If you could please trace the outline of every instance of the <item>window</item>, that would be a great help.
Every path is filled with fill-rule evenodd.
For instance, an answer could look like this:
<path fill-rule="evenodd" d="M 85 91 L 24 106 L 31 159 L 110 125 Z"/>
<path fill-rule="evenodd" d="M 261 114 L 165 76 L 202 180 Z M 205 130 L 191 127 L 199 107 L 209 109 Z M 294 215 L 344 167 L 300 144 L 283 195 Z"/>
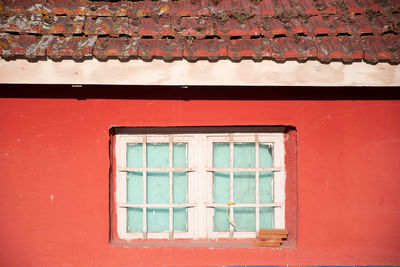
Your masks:
<path fill-rule="evenodd" d="M 285 185 L 286 179 L 285 156 L 285 132 L 261 132 L 258 127 L 254 133 L 250 127 L 241 132 L 235 128 L 218 128 L 218 132 L 208 132 L 201 128 L 193 128 L 180 134 L 176 129 L 165 128 L 166 132 L 144 129 L 140 131 L 116 132 L 115 137 L 115 171 L 114 180 L 115 189 L 114 204 L 118 239 L 123 240 L 145 240 L 160 239 L 173 241 L 185 239 L 204 240 L 229 240 L 255 238 L 260 229 L 285 229 Z"/>

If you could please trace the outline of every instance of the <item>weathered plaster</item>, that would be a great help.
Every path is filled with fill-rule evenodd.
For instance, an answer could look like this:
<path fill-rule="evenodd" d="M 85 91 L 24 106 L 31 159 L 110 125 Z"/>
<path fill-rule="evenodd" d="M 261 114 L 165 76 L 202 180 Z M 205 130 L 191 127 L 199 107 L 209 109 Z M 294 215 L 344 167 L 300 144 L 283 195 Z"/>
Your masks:
<path fill-rule="evenodd" d="M 358 62 L 347 65 L 339 62 L 333 62 L 329 64 L 322 64 L 317 61 L 309 61 L 305 63 L 299 63 L 295 61 L 290 61 L 282 64 L 271 61 L 265 61 L 258 63 L 246 59 L 237 64 L 224 59 L 213 64 L 207 61 L 199 61 L 195 63 L 190 63 L 186 61 L 176 61 L 169 63 L 159 60 L 154 60 L 150 63 L 139 60 L 132 60 L 128 62 L 121 62 L 117 60 L 110 60 L 106 62 L 100 62 L 95 59 L 82 62 L 76 62 L 72 60 L 64 60 L 60 62 L 47 61 L 29 62 L 23 59 L 12 61 L 0 60 L 0 83 L 66 84 L 113 84 L 154 85 L 261 85 L 285 86 L 289 85 L 306 86 L 400 86 L 400 66 L 381 63 L 374 65 Z"/>

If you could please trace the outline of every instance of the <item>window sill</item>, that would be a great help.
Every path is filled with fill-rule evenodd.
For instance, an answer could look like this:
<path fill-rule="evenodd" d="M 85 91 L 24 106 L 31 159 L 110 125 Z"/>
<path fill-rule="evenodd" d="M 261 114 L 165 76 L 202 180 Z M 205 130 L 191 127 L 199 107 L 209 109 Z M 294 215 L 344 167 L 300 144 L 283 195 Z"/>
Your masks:
<path fill-rule="evenodd" d="M 281 246 L 277 247 L 272 247 L 254 246 L 253 243 L 254 239 L 228 240 L 230 239 L 206 240 L 190 240 L 182 239 L 180 240 L 175 240 L 171 241 L 167 240 L 136 240 L 132 241 L 118 240 L 111 240 L 110 244 L 115 246 L 132 247 L 150 248 L 155 247 L 172 247 L 195 248 L 208 248 L 215 249 L 232 248 L 241 248 L 278 249 L 295 249 L 296 247 L 294 242 L 289 242 L 292 240 L 287 240 L 283 242 Z"/>

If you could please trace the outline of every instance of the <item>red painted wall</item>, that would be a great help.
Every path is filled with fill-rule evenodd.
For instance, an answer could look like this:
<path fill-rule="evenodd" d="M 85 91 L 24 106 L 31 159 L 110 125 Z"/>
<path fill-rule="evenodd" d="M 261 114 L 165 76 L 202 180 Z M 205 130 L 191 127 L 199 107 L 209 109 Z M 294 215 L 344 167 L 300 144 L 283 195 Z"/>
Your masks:
<path fill-rule="evenodd" d="M 32 99 L 0 99 L 0 266 L 146 266 L 150 265 L 179 266 L 226 265 L 292 265 L 319 264 L 400 265 L 400 101 L 376 100 L 353 101 L 279 100 L 178 100 L 90 99 L 86 100 L 68 99 Z M 177 248 L 138 248 L 113 246 L 109 244 L 109 160 L 108 155 L 109 127 L 114 125 L 129 126 L 275 125 L 291 125 L 297 127 L 298 149 L 298 240 L 296 249 L 270 249 L 262 248 L 240 249 Z"/>

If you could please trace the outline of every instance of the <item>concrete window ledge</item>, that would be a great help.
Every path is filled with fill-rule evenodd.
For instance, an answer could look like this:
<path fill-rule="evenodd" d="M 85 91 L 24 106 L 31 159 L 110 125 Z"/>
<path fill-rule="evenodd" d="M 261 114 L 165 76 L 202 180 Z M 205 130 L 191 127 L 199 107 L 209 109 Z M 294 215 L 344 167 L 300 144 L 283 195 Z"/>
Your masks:
<path fill-rule="evenodd" d="M 194 63 L 190 63 L 184 60 L 167 63 L 161 60 L 154 60 L 150 62 L 145 62 L 141 60 L 133 60 L 126 62 L 115 60 L 110 60 L 106 62 L 101 62 L 95 59 L 78 62 L 71 60 L 64 60 L 60 62 L 46 61 L 29 62 L 23 59 L 7 61 L 0 59 L 0 83 L 53 84 L 103 84 L 126 85 L 232 85 L 255 86 L 400 86 L 400 66 L 381 63 L 374 65 L 358 62 L 346 65 L 340 62 L 332 62 L 328 64 L 323 64 L 317 61 L 308 61 L 304 63 L 299 63 L 295 61 L 289 61 L 285 63 L 278 63 L 271 61 L 254 62 L 250 60 L 244 60 L 239 63 L 234 63 L 228 60 L 223 60 L 213 63 L 204 60 Z"/>

